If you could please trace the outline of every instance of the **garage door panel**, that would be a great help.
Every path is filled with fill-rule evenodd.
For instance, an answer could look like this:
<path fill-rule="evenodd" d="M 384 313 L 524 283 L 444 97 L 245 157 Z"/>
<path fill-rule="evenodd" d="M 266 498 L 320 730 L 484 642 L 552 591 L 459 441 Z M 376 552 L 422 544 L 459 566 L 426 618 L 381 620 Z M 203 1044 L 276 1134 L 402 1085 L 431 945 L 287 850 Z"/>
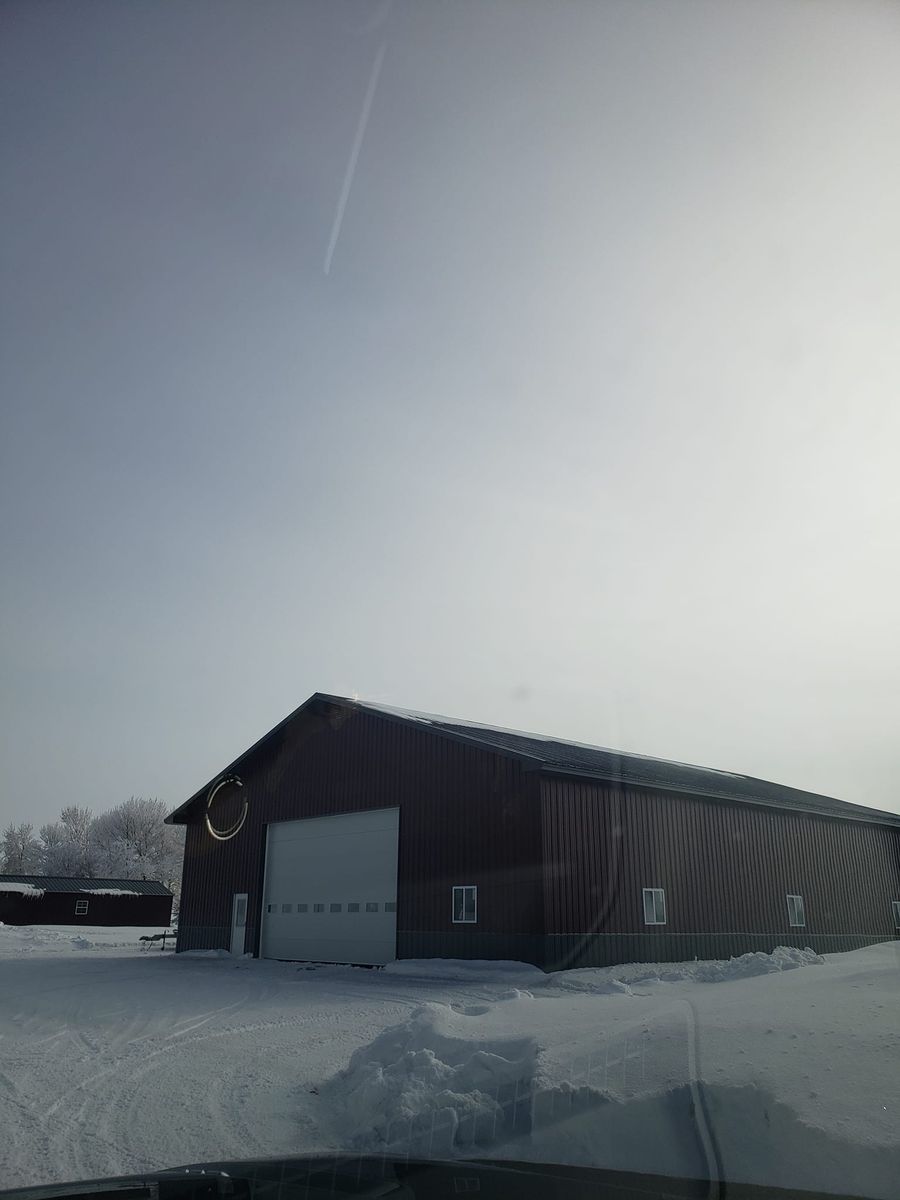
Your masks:
<path fill-rule="evenodd" d="M 398 808 L 299 820 L 272 823 L 269 827 L 275 835 L 275 840 L 279 845 L 299 841 L 307 842 L 320 838 L 344 837 L 352 833 L 396 832 Z M 389 819 L 385 819 L 385 814 L 394 814 Z M 335 822 L 346 823 L 337 826 Z"/>
<path fill-rule="evenodd" d="M 358 937 L 344 939 L 322 936 L 316 937 L 312 931 L 301 935 L 281 937 L 274 945 L 274 952 L 270 952 L 266 957 L 289 961 L 354 963 L 368 965 L 382 965 L 395 959 L 395 938 L 378 939 Z"/>
<path fill-rule="evenodd" d="M 383 964 L 396 957 L 396 898 L 399 808 L 271 824 L 268 828 L 265 895 L 263 902 L 261 956 L 285 959 Z"/>

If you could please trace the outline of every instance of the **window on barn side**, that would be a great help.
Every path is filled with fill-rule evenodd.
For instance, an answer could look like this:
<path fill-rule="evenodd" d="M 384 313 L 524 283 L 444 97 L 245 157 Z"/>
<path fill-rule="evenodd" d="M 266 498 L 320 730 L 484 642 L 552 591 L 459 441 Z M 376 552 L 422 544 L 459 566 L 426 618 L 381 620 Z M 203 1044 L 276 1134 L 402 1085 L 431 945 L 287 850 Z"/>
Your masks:
<path fill-rule="evenodd" d="M 290 914 L 292 910 L 292 903 L 283 903 L 281 907 L 282 913 Z"/>
<path fill-rule="evenodd" d="M 643 899 L 644 923 L 648 925 L 663 925 L 667 924 L 665 894 L 664 889 L 658 888 L 643 888 Z"/>
<path fill-rule="evenodd" d="M 87 915 L 89 903 L 87 899 L 79 899 L 75 901 L 75 915 Z"/>
<path fill-rule="evenodd" d="M 477 887 L 469 885 L 461 885 L 452 887 L 452 923 L 475 923 L 477 919 Z"/>
<path fill-rule="evenodd" d="M 803 897 L 798 895 L 787 895 L 787 901 L 789 918 L 789 922 L 792 927 L 803 927 L 806 925 L 804 904 Z"/>

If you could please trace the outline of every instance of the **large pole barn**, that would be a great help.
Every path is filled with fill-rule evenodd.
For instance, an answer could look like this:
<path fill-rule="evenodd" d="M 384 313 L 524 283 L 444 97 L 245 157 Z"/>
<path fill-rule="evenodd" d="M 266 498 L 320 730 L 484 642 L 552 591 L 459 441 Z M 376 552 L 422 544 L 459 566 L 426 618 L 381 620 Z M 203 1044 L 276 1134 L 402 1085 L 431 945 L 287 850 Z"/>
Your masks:
<path fill-rule="evenodd" d="M 177 949 L 217 948 L 285 960 L 383 964 L 398 958 L 519 959 L 550 969 L 628 962 L 718 958 L 785 945 L 840 952 L 900 936 L 900 816 L 741 775 L 317 693 L 185 801 L 167 820 L 187 826 Z"/>

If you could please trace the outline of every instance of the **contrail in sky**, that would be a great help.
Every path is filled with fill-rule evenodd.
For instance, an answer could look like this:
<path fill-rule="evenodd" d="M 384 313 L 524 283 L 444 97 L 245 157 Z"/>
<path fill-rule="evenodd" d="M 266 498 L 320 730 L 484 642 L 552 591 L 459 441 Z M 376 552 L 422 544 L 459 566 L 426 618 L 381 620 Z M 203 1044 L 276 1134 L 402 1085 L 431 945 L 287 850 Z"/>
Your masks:
<path fill-rule="evenodd" d="M 365 134 L 384 57 L 387 43 L 383 42 L 378 51 L 373 67 L 359 120 L 335 214 L 332 230 L 324 262 L 324 273 L 328 276 L 335 248 L 339 237 L 343 219 L 358 160 Z"/>

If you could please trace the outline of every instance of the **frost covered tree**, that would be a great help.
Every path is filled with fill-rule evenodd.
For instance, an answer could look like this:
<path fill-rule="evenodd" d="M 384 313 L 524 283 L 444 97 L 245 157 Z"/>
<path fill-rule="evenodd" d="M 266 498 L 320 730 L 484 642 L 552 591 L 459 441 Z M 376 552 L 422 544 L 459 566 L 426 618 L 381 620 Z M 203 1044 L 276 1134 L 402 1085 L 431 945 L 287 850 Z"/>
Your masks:
<path fill-rule="evenodd" d="M 126 878 L 128 873 L 128 854 L 120 834 L 120 825 L 115 809 L 95 817 L 92 829 L 92 839 L 95 851 L 98 877 L 113 878 Z"/>
<path fill-rule="evenodd" d="M 92 836 L 98 865 L 108 877 L 157 879 L 177 892 L 180 881 L 183 850 L 183 829 L 164 824 L 168 806 L 156 798 L 131 797 L 129 800 L 96 818 L 92 827 Z"/>
<path fill-rule="evenodd" d="M 75 875 L 77 863 L 71 846 L 67 843 L 62 825 L 59 821 L 45 823 L 39 830 L 40 846 L 40 865 L 41 873 L 46 875 L 63 876 Z"/>
<path fill-rule="evenodd" d="M 94 848 L 91 835 L 93 816 L 91 810 L 72 805 L 63 808 L 59 819 L 63 829 L 65 841 L 71 848 L 77 864 L 76 874 L 89 878 L 96 874 Z"/>
<path fill-rule="evenodd" d="M 73 806 L 63 810 L 60 821 L 44 824 L 40 830 L 40 867 L 42 873 L 48 875 L 91 878 L 95 875 L 92 846 L 89 833 L 92 820 L 89 810 L 79 810 Z"/>
<path fill-rule="evenodd" d="M 0 845 L 0 871 L 9 874 L 34 874 L 40 870 L 40 843 L 33 837 L 33 826 L 27 822 L 15 825 L 11 822 L 4 831 Z"/>
<path fill-rule="evenodd" d="M 8 827 L 0 844 L 0 864 L 26 862 L 33 864 L 28 871 L 15 865 L 2 867 L 9 873 L 32 873 L 68 877 L 159 880 L 179 895 L 185 830 L 164 824 L 168 809 L 161 799 L 134 797 L 95 818 L 87 807 L 68 806 L 62 810 L 59 820 L 42 825 L 38 841 L 33 838 L 30 826 Z M 28 855 L 21 849 L 30 845 Z"/>

